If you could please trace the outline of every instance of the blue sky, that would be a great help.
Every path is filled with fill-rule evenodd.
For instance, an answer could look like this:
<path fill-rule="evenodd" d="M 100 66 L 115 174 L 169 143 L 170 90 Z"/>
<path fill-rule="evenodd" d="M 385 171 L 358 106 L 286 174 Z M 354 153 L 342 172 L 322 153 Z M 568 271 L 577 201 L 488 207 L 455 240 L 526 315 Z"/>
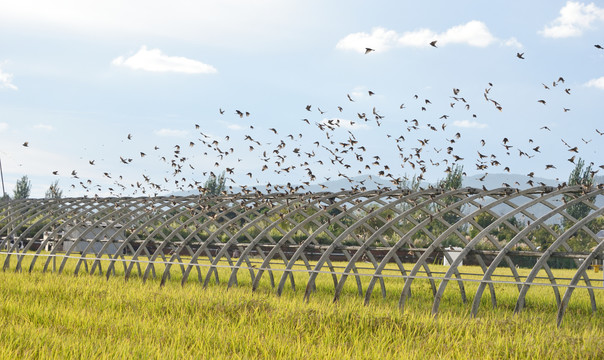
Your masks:
<path fill-rule="evenodd" d="M 167 193 L 195 180 L 204 181 L 209 173 L 233 169 L 231 184 L 256 186 L 310 181 L 307 168 L 316 176 L 315 183 L 363 173 L 378 176 L 381 169 L 395 178 L 420 174 L 418 160 L 424 161 L 426 181 L 437 181 L 458 155 L 468 175 L 502 173 L 507 166 L 514 173 L 565 179 L 574 165 L 566 160 L 574 155 L 603 166 L 601 151 L 603 142 L 602 101 L 604 97 L 604 51 L 593 46 L 604 45 L 604 3 L 564 1 L 433 1 L 429 2 L 387 1 L 128 1 L 25 1 L 0 3 L 0 152 L 7 191 L 11 193 L 17 179 L 27 174 L 33 182 L 33 196 L 42 196 L 52 181 L 59 180 L 67 196 L 119 193 L 141 195 L 142 189 L 129 186 L 138 182 L 152 192 L 143 174 Z M 495 156 L 502 165 L 477 170 L 478 153 Z M 317 125 L 341 120 L 328 137 Z M 360 142 L 342 155 L 339 144 L 353 138 Z M 223 155 L 201 141 L 217 140 Z M 173 176 L 172 158 L 184 168 Z M 509 156 L 502 144 L 503 137 L 509 138 Z M 342 162 L 331 163 L 335 150 Z M 235 110 L 251 113 L 240 119 Z M 174 145 L 181 145 L 181 153 L 174 154 Z M 417 129 L 409 128 L 413 119 L 418 121 Z M 359 113 L 367 114 L 368 122 L 358 118 Z M 412 156 L 421 147 L 421 160 Z M 383 118 L 376 121 L 373 109 Z M 119 156 L 132 161 L 124 165 Z M 259 143 L 245 140 L 247 134 Z M 376 51 L 364 54 L 368 46 Z M 430 140 L 424 147 L 418 140 Z M 580 153 L 568 152 L 576 146 Z M 545 171 L 546 164 L 557 166 Z M 455 149 L 446 155 L 448 145 Z M 372 164 L 379 155 L 379 165 Z M 277 149 L 283 139 L 285 147 Z"/>

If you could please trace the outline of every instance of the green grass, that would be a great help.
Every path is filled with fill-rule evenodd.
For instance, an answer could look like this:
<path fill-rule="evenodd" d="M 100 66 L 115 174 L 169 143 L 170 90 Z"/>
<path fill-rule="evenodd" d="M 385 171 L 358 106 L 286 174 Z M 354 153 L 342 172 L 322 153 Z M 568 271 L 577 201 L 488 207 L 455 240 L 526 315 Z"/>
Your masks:
<path fill-rule="evenodd" d="M 413 284 L 413 295 L 402 314 L 396 306 L 402 285 L 401 279 L 387 279 L 387 296 L 383 299 L 377 286 L 371 302 L 366 306 L 358 295 L 354 279 L 350 278 L 341 300 L 333 304 L 333 284 L 329 275 L 319 277 L 316 291 L 308 303 L 302 300 L 307 274 L 296 273 L 297 289 L 288 286 L 281 297 L 275 295 L 266 276 L 259 291 L 251 292 L 249 272 L 240 271 L 239 286 L 227 289 L 228 269 L 220 269 L 221 284 L 211 283 L 205 290 L 196 280 L 196 275 L 183 288 L 177 269 L 163 288 L 157 280 L 142 281 L 134 278 L 127 282 L 120 275 L 121 266 L 116 268 L 117 276 L 109 278 L 81 273 L 78 277 L 71 275 L 74 263 L 70 263 L 65 274 L 45 273 L 36 270 L 31 273 L 0 272 L 0 358 L 239 358 L 243 359 L 264 358 L 312 359 L 335 358 L 373 359 L 396 358 L 604 358 L 604 292 L 596 291 L 599 308 L 596 314 L 592 314 L 586 290 L 576 290 L 561 328 L 556 327 L 556 306 L 551 288 L 534 286 L 529 292 L 526 310 L 515 316 L 512 312 L 518 291 L 514 285 L 497 284 L 498 307 L 493 310 L 486 290 L 478 318 L 469 318 L 469 304 L 462 304 L 457 285 L 450 282 L 437 319 L 431 316 L 432 293 L 425 279 Z M 466 283 L 470 303 L 477 285 Z M 559 270 L 557 276 L 568 277 L 572 272 Z M 463 267 L 465 272 L 478 272 L 479 268 Z M 281 273 L 275 272 L 277 282 Z M 363 279 L 364 287 L 369 279 Z"/>

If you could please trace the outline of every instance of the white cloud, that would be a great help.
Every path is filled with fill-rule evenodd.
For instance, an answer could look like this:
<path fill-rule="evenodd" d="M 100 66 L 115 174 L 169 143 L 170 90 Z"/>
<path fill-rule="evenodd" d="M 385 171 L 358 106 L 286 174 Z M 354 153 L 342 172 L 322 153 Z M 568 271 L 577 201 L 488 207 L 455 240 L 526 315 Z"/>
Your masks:
<path fill-rule="evenodd" d="M 512 37 L 502 42 L 501 41 L 502 45 L 507 46 L 518 48 L 522 48 L 524 46 L 514 37 Z"/>
<path fill-rule="evenodd" d="M 594 3 L 586 4 L 577 2 L 568 1 L 565 6 L 561 8 L 559 17 L 554 20 L 549 26 L 545 26 L 539 33 L 545 37 L 558 38 L 564 38 L 578 36 L 582 35 L 583 31 L 592 28 L 593 23 L 599 21 L 604 21 L 604 8 L 597 7 Z"/>
<path fill-rule="evenodd" d="M 366 48 L 371 48 L 380 51 L 384 51 L 396 46 L 399 38 L 399 35 L 394 31 L 378 27 L 373 29 L 371 35 L 364 32 L 353 33 L 348 35 L 339 41 L 336 45 L 336 49 L 351 50 L 355 50 L 364 53 Z"/>
<path fill-rule="evenodd" d="M 473 128 L 480 129 L 485 128 L 488 126 L 485 124 L 479 123 L 474 121 L 464 120 L 461 121 L 457 120 L 453 122 L 453 125 L 457 127 L 468 128 Z"/>
<path fill-rule="evenodd" d="M 351 98 L 356 101 L 364 98 L 369 96 L 368 89 L 364 86 L 355 86 L 350 93 Z"/>
<path fill-rule="evenodd" d="M 190 74 L 213 73 L 218 71 L 212 66 L 195 60 L 177 56 L 169 56 L 161 52 L 161 49 L 148 49 L 144 44 L 137 53 L 129 57 L 119 56 L 112 61 L 112 65 L 127 67 L 136 70 L 141 70 L 155 72 L 177 72 Z"/>
<path fill-rule="evenodd" d="M 18 88 L 12 83 L 12 79 L 13 75 L 8 73 L 3 72 L 1 68 L 0 69 L 0 88 L 4 88 L 3 87 L 14 90 L 18 90 Z"/>
<path fill-rule="evenodd" d="M 263 0 L 231 0 L 209 1 L 174 0 L 168 3 L 164 0 L 105 0 L 101 1 L 79 0 L 20 0 L 16 1 L 0 1 L 0 24 L 9 28 L 12 24 L 20 27 L 33 28 L 40 32 L 53 31 L 72 33 L 117 41 L 126 38 L 158 38 L 174 40 L 180 43 L 187 42 L 203 46 L 214 46 L 235 48 L 240 52 L 242 47 L 257 50 L 259 46 L 270 47 L 276 45 L 270 41 L 276 38 L 292 43 L 291 38 L 300 34 L 321 20 L 304 15 L 310 14 L 308 3 L 301 1 Z"/>
<path fill-rule="evenodd" d="M 238 131 L 243 130 L 243 127 L 237 124 L 231 124 L 227 125 L 227 127 L 228 129 Z"/>
<path fill-rule="evenodd" d="M 155 134 L 159 136 L 166 137 L 185 137 L 188 133 L 188 131 L 184 130 L 179 130 L 163 128 L 163 129 L 158 130 L 154 131 Z"/>
<path fill-rule="evenodd" d="M 0 132 L 2 132 L 8 129 L 9 127 L 8 123 L 2 122 L 0 122 Z"/>
<path fill-rule="evenodd" d="M 440 44 L 457 43 L 478 47 L 486 47 L 496 40 L 484 23 L 480 21 L 473 20 L 465 24 L 456 26 L 449 29 L 444 33 L 438 36 L 435 40 L 438 40 Z"/>
<path fill-rule="evenodd" d="M 50 131 L 54 129 L 55 128 L 51 125 L 45 124 L 38 124 L 34 126 L 35 129 L 40 130 Z"/>
<path fill-rule="evenodd" d="M 604 90 L 604 76 L 599 78 L 590 80 L 584 85 L 590 87 L 595 87 Z"/>
<path fill-rule="evenodd" d="M 427 47 L 431 41 L 436 40 L 438 35 L 434 32 L 428 29 L 420 29 L 415 31 L 403 33 L 398 39 L 397 43 L 401 46 L 422 47 Z"/>
<path fill-rule="evenodd" d="M 407 32 L 400 34 L 393 30 L 388 30 L 381 27 L 374 28 L 371 33 L 360 32 L 347 35 L 336 44 L 337 49 L 358 51 L 360 53 L 364 53 L 366 47 L 372 48 L 378 51 L 385 51 L 395 47 L 429 47 L 431 41 L 437 40 L 437 46 L 452 44 L 464 44 L 476 47 L 485 47 L 499 40 L 491 34 L 485 23 L 476 20 L 472 20 L 464 24 L 458 25 L 450 28 L 441 33 L 425 28 Z"/>

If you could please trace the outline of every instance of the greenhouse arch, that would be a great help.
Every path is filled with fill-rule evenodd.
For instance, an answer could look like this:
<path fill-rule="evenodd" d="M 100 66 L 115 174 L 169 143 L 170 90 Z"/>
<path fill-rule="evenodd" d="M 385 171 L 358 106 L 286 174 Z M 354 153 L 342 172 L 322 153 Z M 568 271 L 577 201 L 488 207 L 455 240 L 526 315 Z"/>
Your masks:
<path fill-rule="evenodd" d="M 585 188 L 580 186 L 556 187 L 541 186 L 523 190 L 504 188 L 489 190 L 470 188 L 447 190 L 432 188 L 419 191 L 396 189 L 339 192 L 230 195 L 214 197 L 198 196 L 126 198 L 83 198 L 11 200 L 0 203 L 0 244 L 4 270 L 100 273 L 108 277 L 119 273 L 126 277 L 159 278 L 161 285 L 176 274 L 182 283 L 197 281 L 206 286 L 213 281 L 236 285 L 245 273 L 253 290 L 267 283 L 280 295 L 288 286 L 294 289 L 301 284 L 299 273 L 304 274 L 304 297 L 309 298 L 316 287 L 317 277 L 328 276 L 333 284 L 333 300 L 339 299 L 349 279 L 356 292 L 368 303 L 377 284 L 383 297 L 394 278 L 401 284 L 399 306 L 403 309 L 416 282 L 428 282 L 433 295 L 432 313 L 436 314 L 450 282 L 456 283 L 462 302 L 468 302 L 468 284 L 473 283 L 471 310 L 473 317 L 478 313 L 484 291 L 488 287 L 493 307 L 497 304 L 496 283 L 508 284 L 518 288 L 515 312 L 523 310 L 530 286 L 549 286 L 558 308 L 558 325 L 562 320 L 575 288 L 588 289 L 592 311 L 597 310 L 596 293 L 602 289 L 602 279 L 589 278 L 587 269 L 602 262 L 604 235 L 598 233 L 604 226 L 603 187 Z M 552 267 L 574 268 L 573 278 L 561 279 L 554 275 Z M 573 218 L 568 210 L 578 206 L 589 207 L 587 215 L 579 219 Z M 472 274 L 462 273 L 462 264 L 476 264 L 481 271 Z M 434 263 L 448 263 L 447 271 L 434 271 Z M 510 274 L 502 278 L 495 270 L 503 268 Z M 528 268 L 528 274 L 521 275 L 518 268 Z"/>

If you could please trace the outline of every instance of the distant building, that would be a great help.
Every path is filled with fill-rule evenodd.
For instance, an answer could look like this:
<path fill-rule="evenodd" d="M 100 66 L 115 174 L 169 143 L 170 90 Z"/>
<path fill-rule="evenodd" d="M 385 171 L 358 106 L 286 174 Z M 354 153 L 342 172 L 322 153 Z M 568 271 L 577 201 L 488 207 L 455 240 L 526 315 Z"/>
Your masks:
<path fill-rule="evenodd" d="M 450 246 L 444 249 L 444 251 L 451 257 L 451 261 L 454 262 L 460 255 L 463 249 L 460 247 L 454 247 Z M 449 266 L 451 265 L 448 260 L 446 256 L 443 256 L 443 265 L 445 266 Z M 459 265 L 461 266 L 463 265 L 463 261 L 461 261 Z"/>
<path fill-rule="evenodd" d="M 58 239 L 64 238 L 60 250 L 81 253 L 93 242 L 92 248 L 88 249 L 88 253 L 99 253 L 103 247 L 109 240 L 114 235 L 111 243 L 103 253 L 112 255 L 116 254 L 119 247 L 125 240 L 125 236 L 121 224 L 110 224 L 103 222 L 93 227 L 92 222 L 88 221 L 75 227 L 66 227 L 65 231 L 61 232 L 58 236 L 57 240 L 48 241 L 45 247 L 45 251 L 51 251 L 58 242 Z M 81 235 L 82 237 L 76 245 L 75 242 Z M 71 249 L 74 245 L 75 244 L 75 248 Z"/>
<path fill-rule="evenodd" d="M 59 239 L 63 237 L 65 232 L 61 230 L 58 234 L 57 233 L 53 239 L 49 239 L 49 237 L 52 232 L 50 231 L 45 231 L 43 235 L 43 240 L 42 238 L 43 244 L 45 241 L 44 251 L 45 251 L 49 252 L 53 250 L 57 242 L 57 239 Z"/>

